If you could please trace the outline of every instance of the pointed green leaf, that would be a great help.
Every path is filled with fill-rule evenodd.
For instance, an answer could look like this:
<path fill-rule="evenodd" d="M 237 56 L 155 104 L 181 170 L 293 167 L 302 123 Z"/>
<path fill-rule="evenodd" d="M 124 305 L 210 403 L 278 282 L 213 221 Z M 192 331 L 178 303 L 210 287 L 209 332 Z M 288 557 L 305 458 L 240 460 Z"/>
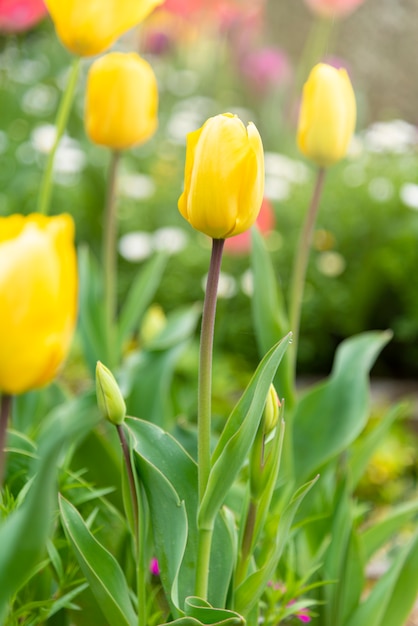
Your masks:
<path fill-rule="evenodd" d="M 401 419 L 406 412 L 406 404 L 402 403 L 394 406 L 389 409 L 376 427 L 369 433 L 360 440 L 353 450 L 349 461 L 353 486 L 356 486 L 362 477 L 371 458 L 388 432 L 395 420 Z"/>
<path fill-rule="evenodd" d="M 293 429 L 295 434 L 293 444 L 296 480 L 300 482 L 310 476 L 324 464 L 349 446 L 363 429 L 367 421 L 369 404 L 368 373 L 380 351 L 389 340 L 391 336 L 389 332 L 368 332 L 344 341 L 338 348 L 332 373 L 328 379 L 311 389 L 302 397 L 295 410 Z"/>
<path fill-rule="evenodd" d="M 59 502 L 62 521 L 66 535 L 75 553 L 80 566 L 88 582 L 97 602 L 110 626 L 137 626 L 137 617 L 131 603 L 129 589 L 124 575 L 117 561 L 97 540 L 89 530 L 81 516 L 72 504 L 60 496 Z"/>
<path fill-rule="evenodd" d="M 242 466 L 247 456 L 255 437 L 263 412 L 270 385 L 291 338 L 290 334 L 270 350 L 261 362 L 249 384 L 231 414 L 226 423 L 212 456 L 212 465 L 206 490 L 203 497 L 199 512 L 199 523 L 202 528 L 211 528 L 214 520 Z"/>
<path fill-rule="evenodd" d="M 400 530 L 402 526 L 409 522 L 418 512 L 418 499 L 414 500 L 391 508 L 391 509 L 382 520 L 376 522 L 361 533 L 360 538 L 363 548 L 366 560 L 367 561 L 382 547 Z"/>
<path fill-rule="evenodd" d="M 56 477 L 61 453 L 81 437 L 86 435 L 97 422 L 97 414 L 94 410 L 91 397 L 82 397 L 55 409 L 46 419 L 39 437 L 38 457 L 33 464 L 35 476 L 20 507 L 9 515 L 0 526 L 0 620 L 3 624 L 9 598 L 16 593 L 31 571 L 35 568 L 42 558 L 52 525 L 54 510 L 56 506 Z"/>
<path fill-rule="evenodd" d="M 208 625 L 219 626 L 245 626 L 245 620 L 237 613 L 231 610 L 215 608 L 206 601 L 200 598 L 191 596 L 186 599 L 185 606 L 185 616 L 170 623 L 179 626 L 204 626 Z M 167 624 L 160 626 L 169 626 Z"/>

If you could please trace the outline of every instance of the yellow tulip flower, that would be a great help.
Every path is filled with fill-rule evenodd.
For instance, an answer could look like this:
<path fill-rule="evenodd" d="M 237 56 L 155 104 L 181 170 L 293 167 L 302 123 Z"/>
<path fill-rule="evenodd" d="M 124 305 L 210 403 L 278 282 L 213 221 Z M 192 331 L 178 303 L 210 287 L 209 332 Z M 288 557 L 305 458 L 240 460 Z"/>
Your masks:
<path fill-rule="evenodd" d="M 76 255 L 74 245 L 74 222 L 68 214 L 50 218 L 39 214 L 24 216 L 18 214 L 7 217 L 0 217 L 0 391 L 9 394 L 17 394 L 46 385 L 54 378 L 69 349 L 76 319 L 77 303 L 77 278 Z"/>
<path fill-rule="evenodd" d="M 249 229 L 254 223 L 258 215 L 263 198 L 264 188 L 264 158 L 261 138 L 254 124 L 249 122 L 247 128 L 237 116 L 226 113 L 208 119 L 202 128 L 189 134 L 187 140 L 184 191 L 179 200 L 178 206 L 181 214 L 195 229 L 215 239 L 224 239 L 241 233 Z"/>
<path fill-rule="evenodd" d="M 85 121 L 86 131 L 89 137 L 93 142 L 117 150 L 125 149 L 148 140 L 156 130 L 158 123 L 157 115 L 158 111 L 158 90 L 156 78 L 150 65 L 136 53 L 112 52 L 96 60 L 92 65 L 88 74 L 86 94 Z"/>
<path fill-rule="evenodd" d="M 313 68 L 303 89 L 303 94 L 299 116 L 297 139 L 299 148 L 303 154 L 321 167 L 327 167 L 337 162 L 345 156 L 355 128 L 356 118 L 356 104 L 354 92 L 349 78 L 345 69 L 337 69 L 321 62 Z"/>
<path fill-rule="evenodd" d="M 102 53 L 107 49 L 124 33 L 145 19 L 158 5 L 162 4 L 163 0 L 44 0 L 54 23 L 57 34 L 64 45 L 73 53 L 80 56 L 92 56 Z"/>

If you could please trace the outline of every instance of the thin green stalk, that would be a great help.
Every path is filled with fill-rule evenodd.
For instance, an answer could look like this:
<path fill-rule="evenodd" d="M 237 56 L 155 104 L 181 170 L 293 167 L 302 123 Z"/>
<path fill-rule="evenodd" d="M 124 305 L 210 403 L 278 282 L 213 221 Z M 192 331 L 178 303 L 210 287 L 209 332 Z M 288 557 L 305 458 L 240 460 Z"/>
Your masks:
<path fill-rule="evenodd" d="M 324 181 L 325 173 L 325 169 L 320 168 L 316 180 L 310 205 L 304 222 L 299 241 L 290 286 L 290 303 L 289 307 L 290 313 L 290 328 L 293 334 L 293 342 L 289 355 L 291 362 L 291 369 L 293 381 L 295 380 L 300 321 L 302 302 L 308 261 L 311 243 Z"/>
<path fill-rule="evenodd" d="M 331 44 L 331 36 L 335 27 L 335 18 L 331 18 L 317 17 L 313 22 L 307 38 L 297 68 L 295 86 L 299 94 L 301 88 L 307 77 L 311 68 L 323 59 L 325 55 L 330 54 Z"/>
<path fill-rule="evenodd" d="M 217 294 L 224 242 L 224 239 L 213 239 L 212 246 L 212 252 L 206 288 L 202 320 L 200 343 L 199 376 L 198 383 L 198 478 L 199 502 L 201 502 L 205 492 L 210 472 L 211 412 L 212 376 L 213 342 Z M 211 543 L 213 530 L 199 528 L 199 535 L 196 580 L 196 595 L 205 599 L 207 595 Z"/>
<path fill-rule="evenodd" d="M 199 501 L 202 500 L 206 487 L 210 470 L 211 413 L 212 373 L 213 342 L 218 284 L 224 243 L 224 239 L 213 239 L 212 253 L 207 281 L 201 328 L 198 394 L 198 461 L 199 483 Z"/>
<path fill-rule="evenodd" d="M 102 258 L 104 273 L 105 308 L 106 330 L 106 337 L 107 363 L 111 369 L 116 365 L 115 358 L 116 337 L 115 336 L 115 325 L 117 306 L 117 268 L 116 243 L 117 231 L 116 208 L 116 191 L 117 175 L 120 158 L 120 152 L 113 150 L 109 168 L 104 220 L 104 230 L 102 244 Z"/>
<path fill-rule="evenodd" d="M 122 425 L 116 426 L 122 449 L 125 467 L 127 473 L 134 521 L 134 540 L 136 563 L 137 597 L 138 603 L 138 626 L 147 626 L 146 603 L 146 592 L 145 588 L 146 580 L 146 569 L 144 557 L 144 552 L 142 548 L 145 544 L 144 537 L 144 525 L 141 521 L 139 511 L 139 503 L 136 484 L 129 447 Z"/>
<path fill-rule="evenodd" d="M 41 185 L 38 201 L 38 212 L 45 215 L 49 213 L 52 185 L 53 172 L 55 156 L 58 146 L 65 130 L 73 102 L 79 74 L 81 62 L 80 57 L 75 57 L 72 64 L 66 88 L 62 96 L 55 123 L 56 134 L 52 148 L 49 153 Z"/>
<path fill-rule="evenodd" d="M 251 556 L 251 551 L 253 543 L 254 533 L 258 509 L 258 500 L 251 498 L 247 514 L 242 543 L 241 556 L 238 565 L 236 574 L 235 587 L 237 588 L 244 579 L 248 570 L 248 566 Z"/>
<path fill-rule="evenodd" d="M 5 455 L 6 439 L 8 422 L 11 414 L 12 396 L 8 394 L 3 394 L 1 398 L 0 407 L 0 489 L 2 488 L 4 475 L 5 471 Z"/>

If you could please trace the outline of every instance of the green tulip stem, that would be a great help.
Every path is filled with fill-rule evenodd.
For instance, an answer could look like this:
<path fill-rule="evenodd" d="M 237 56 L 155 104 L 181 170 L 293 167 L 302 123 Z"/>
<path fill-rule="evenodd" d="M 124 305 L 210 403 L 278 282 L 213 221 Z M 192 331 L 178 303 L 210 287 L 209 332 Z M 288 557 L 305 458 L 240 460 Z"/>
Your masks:
<path fill-rule="evenodd" d="M 55 123 L 56 133 L 53 145 L 49 153 L 41 184 L 38 200 L 38 213 L 48 215 L 50 207 L 53 173 L 55 156 L 61 139 L 65 131 L 75 94 L 81 63 L 80 57 L 75 57 L 70 70 L 69 77 L 65 90 L 62 96 Z"/>
<path fill-rule="evenodd" d="M 249 506 L 246 519 L 242 542 L 241 555 L 238 563 L 235 580 L 235 588 L 237 588 L 246 576 L 252 552 L 254 534 L 256 521 L 257 521 L 258 505 L 258 500 L 252 497 Z"/>
<path fill-rule="evenodd" d="M 325 168 L 320 168 L 318 172 L 310 204 L 299 239 L 290 286 L 290 297 L 289 310 L 290 328 L 293 334 L 293 344 L 289 353 L 291 371 L 294 382 L 296 375 L 296 366 L 298 345 L 301 310 L 307 267 L 312 239 L 325 177 Z"/>
<path fill-rule="evenodd" d="M 111 157 L 109 168 L 106 200 L 104 220 L 104 230 L 102 244 L 102 258 L 104 273 L 105 308 L 106 324 L 106 336 L 107 362 L 111 368 L 116 365 L 114 356 L 115 344 L 115 335 L 114 337 L 117 306 L 117 270 L 116 243 L 117 231 L 116 208 L 116 197 L 117 175 L 121 152 L 113 151 Z"/>
<path fill-rule="evenodd" d="M 12 396 L 8 394 L 3 394 L 1 398 L 0 405 L 0 489 L 2 488 L 5 469 L 6 439 L 8 422 L 11 414 Z"/>
<path fill-rule="evenodd" d="M 142 549 L 145 544 L 144 531 L 144 525 L 141 521 L 139 513 L 139 502 L 137 488 L 132 463 L 129 445 L 127 441 L 123 425 L 117 425 L 116 427 L 122 450 L 124 462 L 128 480 L 134 526 L 134 539 L 136 558 L 137 594 L 138 606 L 138 626 L 147 626 L 145 585 L 146 577 L 146 567 L 144 550 Z"/>
<path fill-rule="evenodd" d="M 213 239 L 212 246 L 212 252 L 207 280 L 201 327 L 198 387 L 198 480 L 199 502 L 202 501 L 208 482 L 211 464 L 210 459 L 211 451 L 210 447 L 211 437 L 211 411 L 212 377 L 213 343 L 216 309 L 217 293 L 224 243 L 224 239 Z M 199 540 L 196 579 L 196 595 L 206 600 L 207 592 L 212 530 L 199 528 Z"/>

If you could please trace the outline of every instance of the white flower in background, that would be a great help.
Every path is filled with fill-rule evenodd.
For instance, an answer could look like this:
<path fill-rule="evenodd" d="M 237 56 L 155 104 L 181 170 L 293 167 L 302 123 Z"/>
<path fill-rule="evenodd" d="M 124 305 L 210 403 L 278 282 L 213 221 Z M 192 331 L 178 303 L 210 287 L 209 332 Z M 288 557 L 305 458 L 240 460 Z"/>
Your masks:
<path fill-rule="evenodd" d="M 381 153 L 385 152 L 397 154 L 401 154 L 409 152 L 417 148 L 418 142 L 418 128 L 404 120 L 396 119 L 388 122 L 377 122 L 368 127 L 363 134 L 363 139 L 366 150 L 372 152 Z"/>
<path fill-rule="evenodd" d="M 131 198 L 137 200 L 141 200 L 150 198 L 155 194 L 156 186 L 154 181 L 151 176 L 135 173 L 123 173 L 118 180 L 118 190 L 122 196 Z"/>
<path fill-rule="evenodd" d="M 186 145 L 186 137 L 188 133 L 198 129 L 212 113 L 216 110 L 217 104 L 213 99 L 201 96 L 193 96 L 177 103 L 173 110 L 171 115 L 167 123 L 167 131 L 169 139 L 175 144 Z"/>
<path fill-rule="evenodd" d="M 79 142 L 64 134 L 61 140 L 56 153 L 54 163 L 54 171 L 59 174 L 68 174 L 72 175 L 77 174 L 83 170 L 87 161 L 85 153 L 81 148 Z M 34 129 L 31 134 L 30 143 L 36 152 L 43 154 L 47 154 L 52 150 L 56 135 L 56 127 L 47 123 Z"/>
<path fill-rule="evenodd" d="M 232 275 L 222 272 L 221 272 L 219 276 L 218 291 L 218 298 L 225 299 L 229 299 L 235 296 L 238 290 L 237 283 L 235 279 Z M 202 288 L 205 292 L 207 281 L 207 274 L 202 281 Z"/>
<path fill-rule="evenodd" d="M 125 234 L 120 238 L 118 247 L 120 255 L 126 260 L 132 262 L 136 262 L 141 261 L 149 257 L 153 254 L 154 249 L 153 248 L 152 235 L 153 234 L 141 231 L 136 231 Z"/>
<path fill-rule="evenodd" d="M 153 246 L 155 250 L 162 250 L 172 254 L 180 252 L 187 246 L 188 236 L 184 230 L 174 227 L 165 227 L 157 230 L 153 236 Z"/>
<path fill-rule="evenodd" d="M 379 177 L 371 180 L 368 185 L 368 190 L 370 197 L 374 200 L 378 202 L 385 202 L 389 200 L 393 197 L 394 193 L 394 188 L 393 183 L 388 179 L 383 177 Z"/>
<path fill-rule="evenodd" d="M 252 297 L 254 290 L 254 281 L 252 269 L 248 269 L 242 274 L 240 284 L 242 292 L 249 297 Z"/>
<path fill-rule="evenodd" d="M 310 175 L 308 167 L 300 161 L 288 157 L 279 153 L 265 152 L 265 195 L 269 200 L 282 201 L 288 199 L 291 193 L 291 186 L 306 183 L 309 179 Z"/>
<path fill-rule="evenodd" d="M 21 107 L 25 114 L 36 116 L 45 116 L 55 111 L 58 98 L 57 90 L 52 86 L 37 84 L 27 90 L 23 96 L 21 103 Z"/>
<path fill-rule="evenodd" d="M 414 210 L 418 210 L 418 185 L 413 183 L 406 183 L 401 186 L 400 192 L 400 197 L 403 203 L 408 207 Z"/>
<path fill-rule="evenodd" d="M 49 60 L 44 56 L 42 59 L 25 59 L 21 60 L 14 69 L 12 77 L 15 82 L 23 84 L 33 84 L 38 82 L 48 73 L 49 67 Z"/>

